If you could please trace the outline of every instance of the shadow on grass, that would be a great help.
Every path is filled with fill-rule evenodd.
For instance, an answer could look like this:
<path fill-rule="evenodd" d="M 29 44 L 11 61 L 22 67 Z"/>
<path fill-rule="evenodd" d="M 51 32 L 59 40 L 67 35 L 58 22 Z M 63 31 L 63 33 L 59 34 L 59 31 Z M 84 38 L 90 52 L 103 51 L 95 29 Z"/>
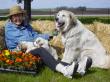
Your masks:
<path fill-rule="evenodd" d="M 39 75 L 43 72 L 46 67 L 46 65 L 42 62 L 44 61 L 41 61 L 38 67 L 37 75 Z"/>
<path fill-rule="evenodd" d="M 91 74 L 95 73 L 97 71 L 94 69 L 90 70 L 92 69 L 88 70 L 84 76 L 81 76 L 81 75 L 77 73 L 78 74 L 74 75 L 74 79 L 76 79 L 84 77 Z"/>

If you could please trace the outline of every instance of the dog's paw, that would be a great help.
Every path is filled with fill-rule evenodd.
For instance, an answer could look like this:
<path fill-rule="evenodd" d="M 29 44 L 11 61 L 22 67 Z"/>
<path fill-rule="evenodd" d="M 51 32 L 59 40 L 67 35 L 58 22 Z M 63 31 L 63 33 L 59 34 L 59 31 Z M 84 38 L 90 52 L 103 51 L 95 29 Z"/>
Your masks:
<path fill-rule="evenodd" d="M 48 40 L 43 39 L 43 38 L 40 37 L 38 38 L 34 41 L 34 45 L 40 47 L 46 47 L 44 46 L 48 45 Z"/>

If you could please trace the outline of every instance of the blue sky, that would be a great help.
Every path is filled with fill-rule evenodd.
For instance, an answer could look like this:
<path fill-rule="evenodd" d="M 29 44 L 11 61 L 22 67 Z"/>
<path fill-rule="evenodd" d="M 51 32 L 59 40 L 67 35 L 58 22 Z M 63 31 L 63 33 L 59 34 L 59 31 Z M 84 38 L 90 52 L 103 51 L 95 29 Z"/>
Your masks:
<path fill-rule="evenodd" d="M 73 7 L 85 6 L 91 8 L 110 8 L 110 0 L 32 0 L 34 1 L 30 4 L 32 4 L 32 8 L 36 9 L 43 8 L 53 8 L 62 6 Z M 17 4 L 16 1 L 17 0 L 0 0 L 0 9 L 10 8 L 12 6 Z M 23 4 L 19 4 L 22 6 L 23 6 Z"/>

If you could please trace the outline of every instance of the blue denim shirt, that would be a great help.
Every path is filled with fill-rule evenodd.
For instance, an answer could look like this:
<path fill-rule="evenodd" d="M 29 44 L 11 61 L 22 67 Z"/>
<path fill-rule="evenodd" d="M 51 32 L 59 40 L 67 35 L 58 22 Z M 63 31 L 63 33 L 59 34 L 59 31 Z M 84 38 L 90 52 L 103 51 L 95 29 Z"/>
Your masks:
<path fill-rule="evenodd" d="M 11 50 L 15 49 L 19 43 L 19 42 L 24 41 L 32 41 L 38 37 L 41 37 L 48 40 L 49 39 L 49 35 L 47 34 L 39 34 L 33 30 L 31 26 L 29 24 L 27 25 L 23 24 L 22 26 L 17 26 L 17 25 L 13 23 L 9 20 L 9 22 L 8 20 L 6 24 L 5 25 L 5 39 L 7 48 Z"/>

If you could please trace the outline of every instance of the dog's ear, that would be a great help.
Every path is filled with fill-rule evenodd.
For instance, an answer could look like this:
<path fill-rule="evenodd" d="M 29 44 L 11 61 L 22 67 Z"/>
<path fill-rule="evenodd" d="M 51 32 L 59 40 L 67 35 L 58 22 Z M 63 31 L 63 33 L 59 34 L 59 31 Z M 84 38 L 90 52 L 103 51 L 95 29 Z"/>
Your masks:
<path fill-rule="evenodd" d="M 70 12 L 69 17 L 70 15 L 71 23 L 74 25 L 78 24 L 77 23 L 77 19 L 75 15 L 73 14 L 75 13 Z"/>

